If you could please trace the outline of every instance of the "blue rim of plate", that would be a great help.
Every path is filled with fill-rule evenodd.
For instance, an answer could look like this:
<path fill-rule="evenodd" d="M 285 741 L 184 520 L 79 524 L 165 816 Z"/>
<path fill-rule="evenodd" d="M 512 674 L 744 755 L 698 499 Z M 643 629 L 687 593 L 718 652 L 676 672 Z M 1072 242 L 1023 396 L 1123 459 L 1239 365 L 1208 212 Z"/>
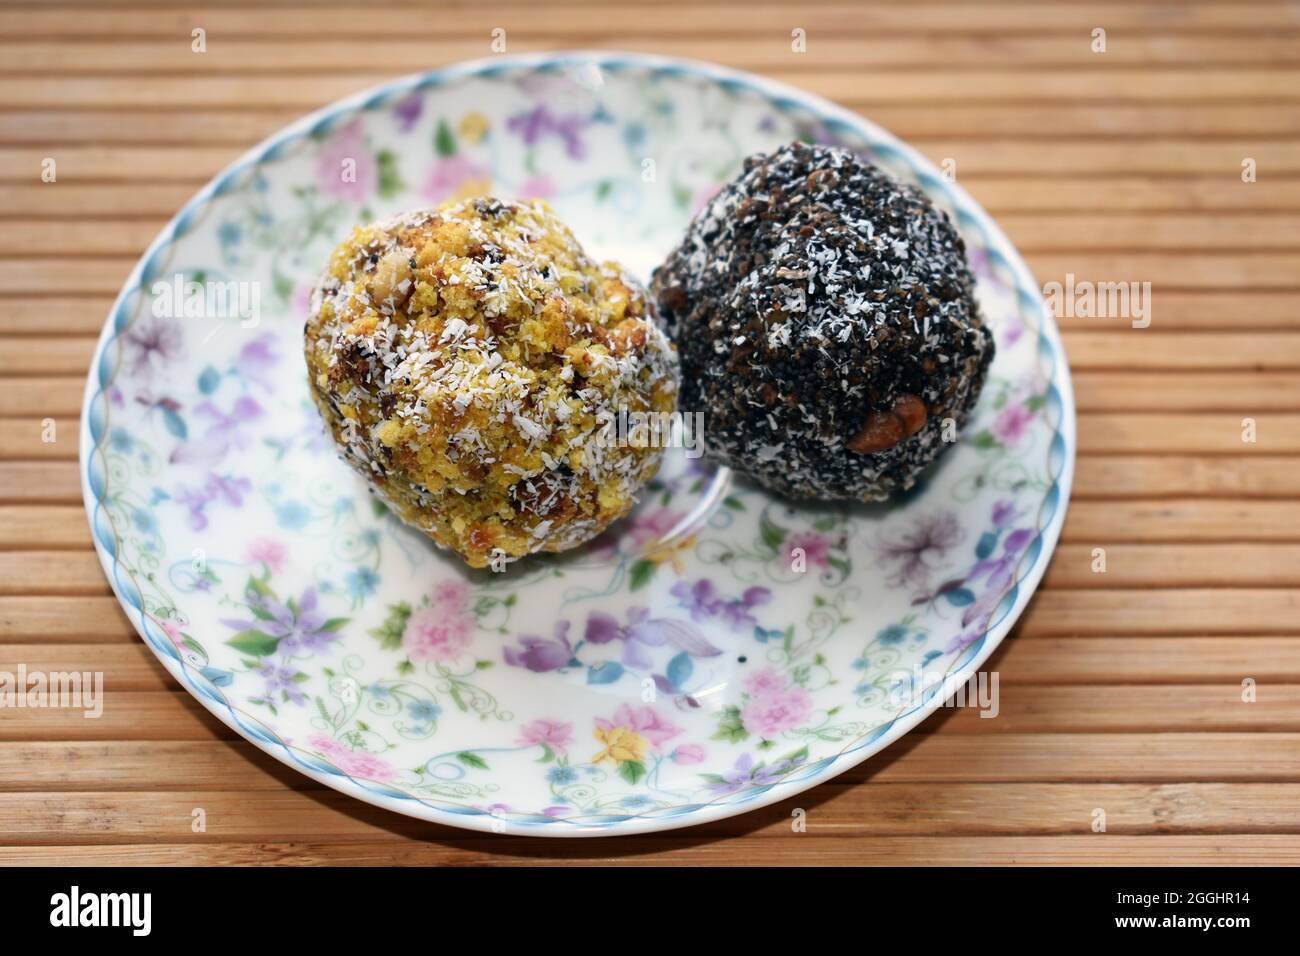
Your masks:
<path fill-rule="evenodd" d="M 111 309 L 91 363 L 82 410 L 80 465 L 83 496 L 97 553 L 114 592 L 141 637 L 172 675 L 204 706 L 237 733 L 283 763 L 329 787 L 385 809 L 450 826 L 502 833 L 553 836 L 625 835 L 685 827 L 721 819 L 787 799 L 856 766 L 908 732 L 942 704 L 940 688 L 954 689 L 976 672 L 1014 625 L 1044 574 L 1064 522 L 1074 470 L 1076 446 L 1074 396 L 1062 342 L 1033 277 L 1002 231 L 959 185 L 945 179 L 933 165 L 912 148 L 870 122 L 813 94 L 742 72 L 700 62 L 642 54 L 566 51 L 476 60 L 399 79 L 339 101 L 293 123 L 251 149 L 206 184 L 171 220 L 136 264 Z M 128 328 L 134 313 L 127 303 L 150 283 L 170 245 L 192 230 L 209 203 L 242 183 L 263 164 L 276 161 L 292 147 L 327 132 L 354 115 L 389 105 L 404 95 L 474 78 L 499 78 L 529 72 L 556 74 L 592 65 L 611 73 L 642 71 L 652 78 L 685 77 L 709 81 L 730 94 L 756 94 L 780 112 L 820 123 L 829 132 L 865 138 L 874 153 L 906 166 L 926 192 L 944 197 L 961 230 L 984 238 L 992 267 L 1011 273 L 1020 314 L 1037 338 L 1037 360 L 1047 381 L 1045 412 L 1054 430 L 1047 449 L 1048 488 L 1037 512 L 1035 537 L 1022 554 L 1014 581 L 997 606 L 984 633 L 951 664 L 948 680 L 933 686 L 919 702 L 830 755 L 797 768 L 776 782 L 697 803 L 633 813 L 560 818 L 536 814 L 495 814 L 482 809 L 418 797 L 382 783 L 353 777 L 321 758 L 295 748 L 260 721 L 234 707 L 222 691 L 188 663 L 146 612 L 132 571 L 118 561 L 118 537 L 102 501 L 108 481 L 102 446 L 108 431 L 107 391 L 118 370 L 108 359 L 108 347 Z"/>

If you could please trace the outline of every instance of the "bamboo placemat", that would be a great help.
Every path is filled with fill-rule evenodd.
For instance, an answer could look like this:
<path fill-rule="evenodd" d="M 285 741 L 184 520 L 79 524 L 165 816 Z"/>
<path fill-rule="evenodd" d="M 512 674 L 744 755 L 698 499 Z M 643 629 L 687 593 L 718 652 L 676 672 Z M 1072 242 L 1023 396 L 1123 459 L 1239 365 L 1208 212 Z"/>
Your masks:
<path fill-rule="evenodd" d="M 64 2 L 0 3 L 0 669 L 104 671 L 103 718 L 68 710 L 0 710 L 0 863 L 462 863 L 573 860 L 702 863 L 1300 863 L 1300 85 L 1300 7 L 1285 2 L 975 3 L 897 0 L 867 6 L 821 2 L 462 3 Z M 949 708 L 867 763 L 796 799 L 712 825 L 640 838 L 561 842 L 467 833 L 391 815 L 317 786 L 238 739 L 167 677 L 119 611 L 93 553 L 77 481 L 77 422 L 88 361 L 111 300 L 138 256 L 170 215 L 222 165 L 299 114 L 393 76 L 488 54 L 493 28 L 506 29 L 508 53 L 584 46 L 683 55 L 755 71 L 834 99 L 902 136 L 935 161 L 955 160 L 958 179 L 1007 229 L 1041 282 L 1152 282 L 1151 326 L 1135 330 L 1126 319 L 1061 319 L 1079 403 L 1080 460 L 1063 541 L 1031 609 L 988 666 L 1002 679 L 999 717 Z M 41 182 L 42 160 L 57 159 L 57 183 Z M 1242 443 L 1242 419 L 1254 419 L 1258 441 Z M 807 53 L 791 51 L 793 30 L 806 30 Z M 1107 573 L 1093 573 L 1094 548 L 1106 549 Z M 191 832 L 193 809 L 206 811 L 206 833 Z M 205 30 L 206 53 L 191 52 L 193 29 Z M 791 829 L 793 809 L 806 810 L 806 833 Z M 1256 681 L 1256 702 L 1242 701 L 1244 679 Z M 1092 831 L 1097 808 L 1106 810 L 1106 833 Z M 1243 182 L 1243 161 L 1254 159 L 1256 182 Z M 50 418 L 58 440 L 41 441 Z"/>

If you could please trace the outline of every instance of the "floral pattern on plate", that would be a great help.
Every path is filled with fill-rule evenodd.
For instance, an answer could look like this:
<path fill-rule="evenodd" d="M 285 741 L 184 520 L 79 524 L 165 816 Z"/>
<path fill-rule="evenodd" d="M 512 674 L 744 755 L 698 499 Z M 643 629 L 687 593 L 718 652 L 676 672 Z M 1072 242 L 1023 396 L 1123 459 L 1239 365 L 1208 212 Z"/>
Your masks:
<path fill-rule="evenodd" d="M 642 831 L 701 822 L 774 801 L 820 782 L 885 746 L 940 703 L 932 677 L 966 677 L 1006 633 L 1041 575 L 1062 523 L 1073 459 L 1073 403 L 1059 338 L 1022 263 L 984 213 L 914 153 L 868 123 L 802 93 L 716 68 L 642 56 L 569 55 L 496 59 L 398 82 L 294 124 L 221 175 L 179 214 L 130 278 L 102 336 L 88 387 L 82 441 L 87 508 L 108 578 L 145 640 L 189 690 L 248 739 L 323 782 L 391 809 L 462 826 L 563 836 Z M 748 154 L 799 137 L 847 145 L 929 191 L 963 230 L 999 351 L 987 387 L 959 445 L 909 495 L 887 506 L 793 506 L 675 449 L 631 516 L 576 553 L 526 560 L 499 574 L 470 571 L 394 519 L 334 456 L 307 395 L 299 342 L 309 286 L 332 246 L 353 224 L 449 198 L 486 192 L 547 198 L 591 249 L 646 275 L 692 216 Z M 151 307 L 161 289 L 188 283 L 258 290 L 261 320 L 195 307 L 182 319 L 156 317 Z"/>

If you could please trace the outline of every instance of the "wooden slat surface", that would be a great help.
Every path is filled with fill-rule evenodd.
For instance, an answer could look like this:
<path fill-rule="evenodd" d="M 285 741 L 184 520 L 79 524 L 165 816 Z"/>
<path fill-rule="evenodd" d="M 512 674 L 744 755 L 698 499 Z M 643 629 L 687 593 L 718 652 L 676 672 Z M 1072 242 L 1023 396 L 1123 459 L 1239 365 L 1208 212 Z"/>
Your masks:
<path fill-rule="evenodd" d="M 100 720 L 58 710 L 0 711 L 0 863 L 533 863 L 570 860 L 695 863 L 1300 863 L 1300 20 L 1287 2 L 964 3 L 941 0 L 788 3 L 734 0 L 602 3 L 428 5 L 386 0 L 357 15 L 355 2 L 227 1 L 203 5 L 150 0 L 0 2 L 0 669 L 102 670 L 107 690 Z M 990 663 L 1002 682 L 998 717 L 945 708 L 892 748 L 820 788 L 767 809 L 681 833 L 544 847 L 522 838 L 473 835 L 384 813 L 321 788 L 243 742 L 181 690 L 142 645 L 109 590 L 91 546 L 76 467 L 76 433 L 87 367 L 108 306 L 137 256 L 207 177 L 299 114 L 401 72 L 486 55 L 492 28 L 506 27 L 511 52 L 592 46 L 692 57 L 754 71 L 829 97 L 893 130 L 934 160 L 955 159 L 959 181 L 998 218 L 1040 280 L 1152 282 L 1151 326 L 1138 330 L 1117 319 L 1061 318 L 1078 400 L 1080 444 L 1074 497 L 1055 559 L 1023 619 Z M 59 158 L 58 185 L 38 181 L 43 157 Z M 192 27 L 207 29 L 209 53 L 189 52 Z M 790 833 L 792 809 L 807 809 L 808 834 Z M 792 28 L 808 31 L 808 53 L 790 53 Z M 208 811 L 207 833 L 190 833 L 193 808 Z M 1108 53 L 1092 53 L 1090 32 L 1108 30 Z M 1107 833 L 1090 832 L 1093 808 L 1107 809 Z M 1257 160 L 1258 182 L 1240 181 L 1243 158 Z M 1255 421 L 1256 441 L 1242 442 L 1244 418 Z M 1246 678 L 1256 682 L 1255 702 L 1241 700 Z M 59 440 L 41 441 L 50 418 Z"/>

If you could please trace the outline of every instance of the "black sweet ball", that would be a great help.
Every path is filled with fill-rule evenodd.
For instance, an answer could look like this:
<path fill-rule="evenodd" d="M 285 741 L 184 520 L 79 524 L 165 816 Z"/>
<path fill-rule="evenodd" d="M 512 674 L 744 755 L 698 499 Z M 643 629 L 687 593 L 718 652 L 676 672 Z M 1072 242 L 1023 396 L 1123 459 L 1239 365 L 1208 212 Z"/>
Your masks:
<path fill-rule="evenodd" d="M 963 243 L 949 219 L 922 194 L 845 150 L 796 143 L 746 160 L 744 172 L 720 192 L 692 222 L 682 243 L 652 275 L 652 288 L 665 328 L 678 345 L 684 378 L 680 408 L 705 413 L 704 444 L 710 457 L 791 498 L 880 500 L 911 487 L 919 475 L 952 441 L 978 397 L 994 352 L 992 336 L 981 320 Z"/>

